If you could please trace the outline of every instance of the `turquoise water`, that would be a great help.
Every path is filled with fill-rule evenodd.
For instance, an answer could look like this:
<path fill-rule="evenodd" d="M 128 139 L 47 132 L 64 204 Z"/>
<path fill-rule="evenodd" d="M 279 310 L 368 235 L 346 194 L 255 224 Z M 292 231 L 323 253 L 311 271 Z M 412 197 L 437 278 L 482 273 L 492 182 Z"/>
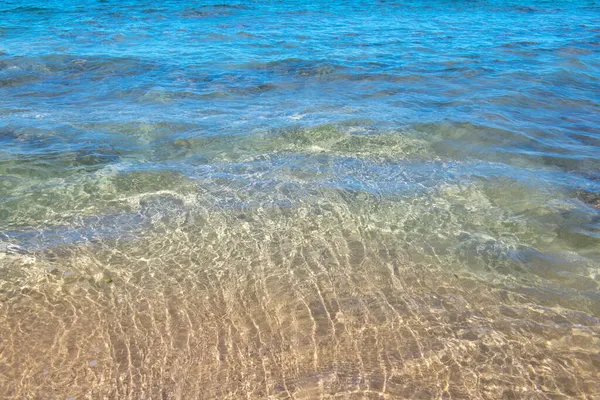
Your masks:
<path fill-rule="evenodd" d="M 10 398 L 564 398 L 600 396 L 600 2 L 592 1 L 419 1 L 263 2 L 99 0 L 65 1 L 24 1 L 0 2 L 0 391 Z"/>

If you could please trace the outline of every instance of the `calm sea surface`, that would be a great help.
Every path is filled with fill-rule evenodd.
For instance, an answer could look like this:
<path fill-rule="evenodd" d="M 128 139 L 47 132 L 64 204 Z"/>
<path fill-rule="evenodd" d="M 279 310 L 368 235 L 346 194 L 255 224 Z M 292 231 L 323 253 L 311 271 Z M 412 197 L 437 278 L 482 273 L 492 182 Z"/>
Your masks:
<path fill-rule="evenodd" d="M 0 397 L 8 399 L 508 399 L 600 398 L 600 2 L 588 0 L 557 1 L 280 1 L 4 0 L 0 2 Z"/>

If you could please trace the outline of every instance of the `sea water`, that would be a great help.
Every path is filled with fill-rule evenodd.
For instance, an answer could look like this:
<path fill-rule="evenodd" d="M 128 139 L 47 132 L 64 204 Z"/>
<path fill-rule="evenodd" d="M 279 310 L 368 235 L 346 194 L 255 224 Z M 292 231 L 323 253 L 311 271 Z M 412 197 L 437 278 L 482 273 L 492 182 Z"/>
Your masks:
<path fill-rule="evenodd" d="M 238 399 L 401 398 L 526 399 L 595 398 L 600 390 L 600 3 L 591 0 L 421 1 L 279 1 L 5 0 L 0 3 L 0 393 L 8 399 Z"/>

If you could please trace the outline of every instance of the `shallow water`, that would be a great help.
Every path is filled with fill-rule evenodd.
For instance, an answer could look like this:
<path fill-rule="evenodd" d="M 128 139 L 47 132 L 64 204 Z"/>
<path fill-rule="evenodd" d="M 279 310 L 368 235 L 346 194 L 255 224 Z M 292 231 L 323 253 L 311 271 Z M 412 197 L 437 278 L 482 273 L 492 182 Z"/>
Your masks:
<path fill-rule="evenodd" d="M 600 392 L 600 3 L 590 1 L 393 2 L 389 1 L 302 2 L 182 2 L 105 1 L 49 2 L 12 0 L 0 3 L 0 391 L 6 399 L 377 398 L 532 399 L 597 398 Z"/>

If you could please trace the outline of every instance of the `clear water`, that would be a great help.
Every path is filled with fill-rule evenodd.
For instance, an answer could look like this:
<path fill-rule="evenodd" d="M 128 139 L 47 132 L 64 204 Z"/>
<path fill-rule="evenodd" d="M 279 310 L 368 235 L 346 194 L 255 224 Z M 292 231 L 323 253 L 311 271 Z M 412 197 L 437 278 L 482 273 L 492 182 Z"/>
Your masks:
<path fill-rule="evenodd" d="M 600 395 L 600 6 L 597 1 L 238 1 L 185 1 L 97 0 L 61 1 L 5 0 L 0 3 L 0 392 L 9 399 L 376 398 L 532 399 L 595 398 Z"/>

